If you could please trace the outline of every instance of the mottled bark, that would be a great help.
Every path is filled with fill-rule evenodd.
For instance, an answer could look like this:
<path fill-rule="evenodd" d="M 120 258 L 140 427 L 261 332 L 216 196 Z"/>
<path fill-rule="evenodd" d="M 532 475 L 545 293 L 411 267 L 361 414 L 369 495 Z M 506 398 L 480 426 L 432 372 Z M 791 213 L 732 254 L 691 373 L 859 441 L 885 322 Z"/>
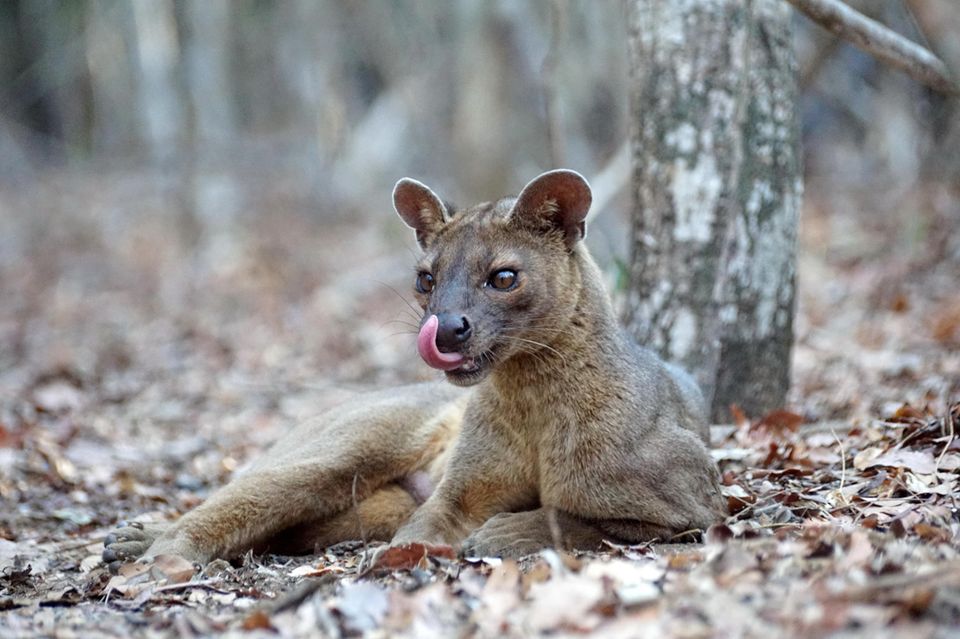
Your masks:
<path fill-rule="evenodd" d="M 731 403 L 755 415 L 782 405 L 788 388 L 795 284 L 795 239 L 801 187 L 795 65 L 790 38 L 790 6 L 773 0 L 628 0 L 632 81 L 632 133 L 635 201 L 629 286 L 624 319 L 639 341 L 693 371 L 707 397 L 715 420 L 727 420 Z"/>

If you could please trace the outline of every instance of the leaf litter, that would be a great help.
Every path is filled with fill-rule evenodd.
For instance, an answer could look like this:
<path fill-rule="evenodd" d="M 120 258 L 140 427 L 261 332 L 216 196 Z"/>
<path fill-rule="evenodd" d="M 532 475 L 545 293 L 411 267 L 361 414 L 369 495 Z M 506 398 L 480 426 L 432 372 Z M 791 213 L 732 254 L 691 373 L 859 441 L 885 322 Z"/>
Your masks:
<path fill-rule="evenodd" d="M 377 555 L 380 543 L 346 543 L 303 557 L 260 555 L 196 566 L 173 556 L 151 565 L 127 563 L 114 575 L 99 560 L 103 537 L 117 521 L 169 521 L 194 507 L 292 425 L 360 389 L 427 378 L 410 354 L 413 339 L 395 334 L 404 303 L 374 279 L 407 271 L 407 238 L 381 220 L 318 219 L 292 207 L 268 206 L 269 188 L 249 208 L 270 213 L 243 216 L 215 256 L 187 243 L 164 218 L 164 194 L 141 182 L 97 184 L 90 178 L 30 194 L 0 193 L 11 205 L 37 212 L 37 219 L 3 216 L 0 225 L 5 237 L 30 237 L 0 257 L 0 352 L 0 634 L 7 636 L 314 636 L 482 637 L 571 636 L 945 636 L 960 623 L 960 520 L 956 500 L 960 467 L 960 364 L 956 296 L 945 295 L 957 266 L 942 260 L 921 268 L 903 258 L 834 262 L 810 252 L 800 260 L 801 299 L 791 404 L 767 415 L 749 416 L 734 408 L 734 425 L 713 427 L 714 455 L 721 468 L 730 517 L 704 532 L 702 543 L 607 544 L 600 552 L 545 551 L 522 559 L 459 558 L 452 548 L 414 544 Z M 897 273 L 909 273 L 890 300 L 883 293 Z M 829 297 L 803 279 L 832 282 Z M 399 274 L 385 283 L 402 292 L 409 287 Z M 111 206 L 133 192 L 138 207 Z M 29 231 L 35 223 L 55 230 L 45 235 Z"/>

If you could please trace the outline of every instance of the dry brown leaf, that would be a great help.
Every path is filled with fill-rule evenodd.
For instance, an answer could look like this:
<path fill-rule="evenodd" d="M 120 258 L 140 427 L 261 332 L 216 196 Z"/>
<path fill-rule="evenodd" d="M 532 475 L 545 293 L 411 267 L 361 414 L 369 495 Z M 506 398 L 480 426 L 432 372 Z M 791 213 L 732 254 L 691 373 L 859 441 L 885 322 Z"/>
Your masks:
<path fill-rule="evenodd" d="M 120 566 L 116 575 L 112 577 L 104 588 L 104 592 L 108 597 L 115 592 L 127 598 L 133 598 L 155 583 L 151 573 L 151 565 L 144 562 L 132 562 Z"/>
<path fill-rule="evenodd" d="M 922 421 L 926 419 L 926 415 L 921 411 L 906 402 L 896 409 L 896 411 L 886 420 L 893 422 L 909 422 L 918 420 Z"/>
<path fill-rule="evenodd" d="M 412 593 L 405 593 L 395 590 L 390 593 L 388 611 L 384 621 L 385 628 L 395 630 L 394 634 L 403 635 L 401 631 L 415 628 L 414 637 L 444 637 L 449 633 L 450 625 L 449 614 L 457 603 L 446 584 L 434 582 Z M 369 636 L 378 636 L 374 632 Z M 388 631 L 387 636 L 392 636 Z"/>
<path fill-rule="evenodd" d="M 344 585 L 342 592 L 333 605 L 343 618 L 346 629 L 356 633 L 363 633 L 375 629 L 381 624 L 389 609 L 389 595 L 381 586 L 369 581 L 361 581 Z"/>
<path fill-rule="evenodd" d="M 949 543 L 952 538 L 950 531 L 942 528 L 921 522 L 913 525 L 913 532 L 926 541 L 937 543 Z"/>
<path fill-rule="evenodd" d="M 904 538 L 907 533 L 906 528 L 904 524 L 902 519 L 896 519 L 891 522 L 889 526 L 889 530 L 895 537 L 900 538 Z"/>
<path fill-rule="evenodd" d="M 604 598 L 604 589 L 600 581 L 578 574 L 566 574 L 532 586 L 529 595 L 530 599 L 526 617 L 526 625 L 532 632 L 541 632 L 563 629 L 588 631 L 594 628 L 600 623 L 601 619 L 593 610 Z"/>
<path fill-rule="evenodd" d="M 64 413 L 74 410 L 82 404 L 82 393 L 73 385 L 63 381 L 56 380 L 36 387 L 33 394 L 37 408 L 49 413 Z"/>
<path fill-rule="evenodd" d="M 82 573 L 88 573 L 92 570 L 103 564 L 102 558 L 100 554 L 89 555 L 82 560 L 79 567 Z"/>
<path fill-rule="evenodd" d="M 898 292 L 889 303 L 889 309 L 896 313 L 903 313 L 910 309 L 909 297 L 904 292 Z"/>
<path fill-rule="evenodd" d="M 735 536 L 734 532 L 729 526 L 722 524 L 714 524 L 709 527 L 704 535 L 704 538 L 707 543 L 714 544 L 718 544 L 726 542 Z"/>
<path fill-rule="evenodd" d="M 337 574 L 348 572 L 348 568 L 340 565 L 316 566 L 305 564 L 294 569 L 289 573 L 291 577 L 301 578 L 312 577 L 317 577 L 332 573 Z"/>
<path fill-rule="evenodd" d="M 46 437 L 38 437 L 35 442 L 37 450 L 46 460 L 51 470 L 56 476 L 60 480 L 65 483 L 74 484 L 78 482 L 80 477 L 74 464 L 63 455 L 63 450 L 58 444 Z"/>
<path fill-rule="evenodd" d="M 484 635 L 497 636 L 504 633 L 508 624 L 507 616 L 520 605 L 521 601 L 520 571 L 515 561 L 505 560 L 502 564 L 492 570 L 479 597 L 480 606 L 474 614 L 473 617 Z"/>
<path fill-rule="evenodd" d="M 943 456 L 944 457 L 938 459 L 938 471 L 955 471 L 960 469 L 960 454 L 951 453 Z"/>
<path fill-rule="evenodd" d="M 750 420 L 740 407 L 736 404 L 732 404 L 729 409 L 735 425 L 739 428 L 747 428 L 750 424 Z"/>
<path fill-rule="evenodd" d="M 128 581 L 149 571 L 151 566 L 145 562 L 133 562 L 121 565 L 118 569 L 117 575 Z"/>
<path fill-rule="evenodd" d="M 854 457 L 853 464 L 855 469 L 862 471 L 866 469 L 875 459 L 881 456 L 884 452 L 883 448 L 877 447 L 871 447 L 859 451 Z"/>
<path fill-rule="evenodd" d="M 931 320 L 931 334 L 937 341 L 943 344 L 949 344 L 960 343 L 960 298 L 959 298 L 943 304 L 935 310 Z"/>
<path fill-rule="evenodd" d="M 433 557 L 451 560 L 456 559 L 456 554 L 450 545 L 435 545 L 413 542 L 411 543 L 388 547 L 377 557 L 371 569 L 384 571 L 399 570 L 429 567 L 428 558 Z"/>
<path fill-rule="evenodd" d="M 310 576 L 317 576 L 320 569 L 310 564 L 305 564 L 290 571 L 290 576 L 300 578 Z"/>
<path fill-rule="evenodd" d="M 583 565 L 583 561 L 568 552 L 560 551 L 556 551 L 563 566 L 568 570 L 575 572 L 581 571 Z"/>
<path fill-rule="evenodd" d="M 874 551 L 873 546 L 870 541 L 868 534 L 862 531 L 856 530 L 850 534 L 848 544 L 845 553 L 838 563 L 841 568 L 845 570 L 864 567 L 869 562 L 873 555 Z"/>
<path fill-rule="evenodd" d="M 14 433 L 1 422 L 0 423 L 0 448 L 15 448 L 21 445 L 23 438 L 23 433 Z"/>
<path fill-rule="evenodd" d="M 648 560 L 639 562 L 616 558 L 608 561 L 592 562 L 585 567 L 583 574 L 588 577 L 605 581 L 609 581 L 617 598 L 622 605 L 629 607 L 643 605 L 659 599 L 662 591 L 658 583 L 664 578 L 665 568 L 657 562 Z"/>
<path fill-rule="evenodd" d="M 243 630 L 274 630 L 269 617 L 263 610 L 255 610 L 244 618 L 242 625 Z"/>
<path fill-rule="evenodd" d="M 804 420 L 802 416 L 784 409 L 781 409 L 772 411 L 759 420 L 756 425 L 756 428 L 762 428 L 774 433 L 779 434 L 792 433 L 796 432 Z"/>
<path fill-rule="evenodd" d="M 541 559 L 528 570 L 521 575 L 521 585 L 522 593 L 526 596 L 531 586 L 536 583 L 541 583 L 549 579 L 552 575 L 552 571 L 549 564 L 545 561 Z"/>
<path fill-rule="evenodd" d="M 915 473 L 924 474 L 930 474 L 936 472 L 936 461 L 932 453 L 924 451 L 919 451 L 899 449 L 885 453 L 866 462 L 860 469 L 865 469 L 877 466 L 882 466 L 898 468 L 907 468 Z"/>
<path fill-rule="evenodd" d="M 956 491 L 957 478 L 951 474 L 943 473 L 925 475 L 909 472 L 903 472 L 903 479 L 906 486 L 909 491 L 918 495 L 925 495 L 934 494 L 946 496 L 952 496 Z"/>
<path fill-rule="evenodd" d="M 671 554 L 667 560 L 668 567 L 674 570 L 688 570 L 702 563 L 704 559 L 703 552 L 698 550 L 691 550 L 689 551 L 683 551 Z"/>
<path fill-rule="evenodd" d="M 740 486 L 735 485 L 733 486 L 726 486 L 722 487 L 723 493 L 727 500 L 727 506 L 728 514 L 735 515 L 739 513 L 751 505 L 756 503 L 757 499 L 756 496 L 748 493 Z M 728 493 L 728 489 L 740 489 Z"/>
<path fill-rule="evenodd" d="M 170 584 L 182 583 L 190 580 L 197 571 L 197 566 L 193 563 L 178 555 L 166 554 L 156 555 L 150 572 L 154 578 L 159 580 L 161 579 Z"/>

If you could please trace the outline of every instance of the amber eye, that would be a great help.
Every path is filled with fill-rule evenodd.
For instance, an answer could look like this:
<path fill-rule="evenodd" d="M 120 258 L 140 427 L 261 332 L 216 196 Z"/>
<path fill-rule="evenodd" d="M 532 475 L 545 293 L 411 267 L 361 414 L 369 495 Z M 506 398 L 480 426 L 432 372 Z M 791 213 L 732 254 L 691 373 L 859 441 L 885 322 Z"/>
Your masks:
<path fill-rule="evenodd" d="M 415 286 L 417 291 L 423 294 L 428 294 L 433 290 L 434 284 L 434 278 L 430 273 L 424 272 L 420 272 L 417 277 Z"/>
<path fill-rule="evenodd" d="M 492 273 L 488 281 L 488 285 L 495 289 L 503 291 L 509 290 L 515 287 L 517 280 L 517 274 L 514 270 L 508 269 L 504 269 Z"/>

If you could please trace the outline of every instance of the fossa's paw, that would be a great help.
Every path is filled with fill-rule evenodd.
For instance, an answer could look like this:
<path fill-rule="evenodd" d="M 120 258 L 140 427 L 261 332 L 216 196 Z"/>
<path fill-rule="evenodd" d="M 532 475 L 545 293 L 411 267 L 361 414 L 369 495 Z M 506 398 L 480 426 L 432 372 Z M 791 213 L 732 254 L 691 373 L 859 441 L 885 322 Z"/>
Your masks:
<path fill-rule="evenodd" d="M 104 549 L 102 553 L 102 561 L 114 571 L 120 564 L 137 559 L 143 556 L 159 536 L 169 529 L 170 524 L 145 524 L 138 522 L 121 522 L 115 529 L 108 534 L 104 540 Z"/>
<path fill-rule="evenodd" d="M 473 557 L 495 556 L 504 557 L 517 557 L 534 553 L 553 545 L 548 526 L 542 511 L 536 510 L 527 512 L 511 513 L 501 513 L 491 518 L 469 536 L 462 544 L 461 555 Z"/>

